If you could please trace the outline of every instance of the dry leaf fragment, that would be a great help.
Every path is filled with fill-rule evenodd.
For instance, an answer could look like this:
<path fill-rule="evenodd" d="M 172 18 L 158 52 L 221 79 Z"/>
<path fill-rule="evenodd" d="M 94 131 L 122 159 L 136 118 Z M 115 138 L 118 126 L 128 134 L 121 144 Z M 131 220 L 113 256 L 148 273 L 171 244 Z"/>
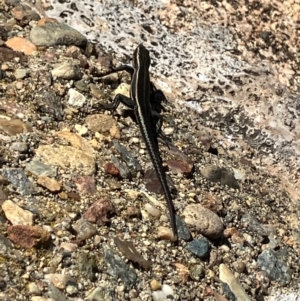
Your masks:
<path fill-rule="evenodd" d="M 123 241 L 117 237 L 115 237 L 114 240 L 115 243 L 118 248 L 127 259 L 137 263 L 144 268 L 149 268 L 152 266 L 152 262 L 149 260 L 144 259 L 138 252 L 131 241 Z"/>

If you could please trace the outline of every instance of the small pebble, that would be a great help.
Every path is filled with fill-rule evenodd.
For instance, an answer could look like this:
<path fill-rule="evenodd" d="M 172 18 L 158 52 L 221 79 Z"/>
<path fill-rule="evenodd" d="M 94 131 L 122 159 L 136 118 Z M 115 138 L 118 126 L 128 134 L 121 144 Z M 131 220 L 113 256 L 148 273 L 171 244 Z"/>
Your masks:
<path fill-rule="evenodd" d="M 16 89 L 21 90 L 23 87 L 23 82 L 22 81 L 18 81 L 15 85 Z"/>
<path fill-rule="evenodd" d="M 156 291 L 160 289 L 161 289 L 162 285 L 161 287 L 161 283 L 159 283 L 156 279 L 152 279 L 154 280 L 151 280 L 150 285 L 150 287 L 152 291 Z"/>
<path fill-rule="evenodd" d="M 165 301 L 167 297 L 165 293 L 161 290 L 157 290 L 159 291 L 154 291 L 152 294 L 153 300 L 156 301 Z"/>
<path fill-rule="evenodd" d="M 200 264 L 196 264 L 198 265 L 193 265 L 190 269 L 190 275 L 193 280 L 199 281 L 203 275 L 204 273 L 204 269 L 202 265 Z"/>
<path fill-rule="evenodd" d="M 17 80 L 18 79 L 22 79 L 22 78 L 26 77 L 27 73 L 26 69 L 16 69 L 14 74 Z"/>
<path fill-rule="evenodd" d="M 41 293 L 41 292 L 36 283 L 32 282 L 30 284 L 29 282 L 27 286 L 28 292 L 31 295 L 40 295 Z"/>
<path fill-rule="evenodd" d="M 67 294 L 70 295 L 74 295 L 78 293 L 78 287 L 75 285 L 67 285 L 66 290 Z"/>
<path fill-rule="evenodd" d="M 211 239 L 216 239 L 222 236 L 224 228 L 223 224 L 219 216 L 210 210 L 204 207 L 200 204 L 191 204 L 186 206 L 183 212 L 184 218 L 187 225 L 194 227 L 197 232 Z"/>
<path fill-rule="evenodd" d="M 81 218 L 73 224 L 73 227 L 74 229 L 77 233 L 77 239 L 82 240 L 84 240 L 90 238 L 96 233 L 96 229 L 94 225 L 93 225 L 85 219 L 83 218 Z"/>
<path fill-rule="evenodd" d="M 174 238 L 174 236 L 172 230 L 168 228 L 161 226 L 159 227 L 158 228 L 158 236 L 160 239 L 167 240 L 173 240 Z"/>
<path fill-rule="evenodd" d="M 154 291 L 152 294 L 154 301 L 164 301 L 168 299 L 166 298 L 171 298 L 173 299 L 174 292 L 171 286 L 165 284 L 162 286 L 162 290 Z"/>
<path fill-rule="evenodd" d="M 186 248 L 191 252 L 197 256 L 201 259 L 202 259 L 206 258 L 209 254 L 210 249 L 209 242 L 204 238 L 199 238 L 201 239 L 196 239 L 189 243 L 188 244 Z"/>
<path fill-rule="evenodd" d="M 159 218 L 161 214 L 160 210 L 159 210 L 151 205 L 152 204 L 147 203 L 146 205 L 145 203 L 145 208 L 148 213 L 152 216 L 158 218 Z"/>
<path fill-rule="evenodd" d="M 179 238 L 185 241 L 190 241 L 192 238 L 192 236 L 187 225 L 186 224 L 181 218 L 180 216 L 176 215 L 176 223 L 178 230 L 178 234 Z"/>
<path fill-rule="evenodd" d="M 162 285 L 162 290 L 166 295 L 167 296 L 173 296 L 174 294 L 173 288 L 169 285 L 165 284 Z"/>
<path fill-rule="evenodd" d="M 81 136 L 83 136 L 87 134 L 88 132 L 88 128 L 82 125 L 76 124 L 75 127 L 76 132 Z"/>

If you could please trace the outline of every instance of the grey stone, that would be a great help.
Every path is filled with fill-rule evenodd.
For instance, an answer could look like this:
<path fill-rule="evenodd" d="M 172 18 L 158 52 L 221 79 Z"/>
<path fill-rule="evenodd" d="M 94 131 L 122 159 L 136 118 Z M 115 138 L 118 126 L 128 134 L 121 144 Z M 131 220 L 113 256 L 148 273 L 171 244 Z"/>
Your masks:
<path fill-rule="evenodd" d="M 120 154 L 122 159 L 125 161 L 129 168 L 137 172 L 142 170 L 142 168 L 140 164 L 136 158 L 132 156 L 132 153 L 124 146 L 119 143 L 119 141 L 114 139 L 113 142 L 114 147 L 117 149 Z"/>
<path fill-rule="evenodd" d="M 118 169 L 122 178 L 132 179 L 132 175 L 127 165 L 119 160 L 120 159 L 112 155 L 111 161 Z"/>
<path fill-rule="evenodd" d="M 282 254 L 271 249 L 269 249 L 264 251 L 258 256 L 257 261 L 258 265 L 262 268 L 261 269 L 267 273 L 271 280 L 275 280 L 276 281 L 282 285 L 287 285 L 290 283 L 292 275 L 292 271 L 283 258 L 287 256 L 282 256 Z"/>
<path fill-rule="evenodd" d="M 56 177 L 57 173 L 57 168 L 52 167 L 40 161 L 36 160 L 32 160 L 32 161 L 26 164 L 26 170 L 37 176 L 41 176 Z"/>
<path fill-rule="evenodd" d="M 135 284 L 137 279 L 137 275 L 134 270 L 130 269 L 118 254 L 114 251 L 108 248 L 105 251 L 104 255 L 106 262 L 108 266 L 108 273 L 117 279 L 121 278 L 124 283 L 128 286 L 131 287 Z"/>
<path fill-rule="evenodd" d="M 0 251 L 4 246 L 8 248 L 12 248 L 13 247 L 13 243 L 3 235 L 0 232 Z"/>
<path fill-rule="evenodd" d="M 86 219 L 82 218 L 81 218 L 73 224 L 73 227 L 74 229 L 77 233 L 77 239 L 81 240 L 85 240 L 90 238 L 96 233 L 96 229 L 94 225 L 87 221 Z"/>
<path fill-rule="evenodd" d="M 28 148 L 27 144 L 23 142 L 14 142 L 13 144 L 12 142 L 11 148 L 12 150 L 17 151 L 21 153 L 23 153 L 27 152 Z"/>
<path fill-rule="evenodd" d="M 186 241 L 190 241 L 192 238 L 192 236 L 188 227 L 184 221 L 182 220 L 180 216 L 176 215 L 176 223 L 178 231 L 178 237 L 183 240 Z"/>
<path fill-rule="evenodd" d="M 81 273 L 91 281 L 95 281 L 96 279 L 96 274 L 99 270 L 98 269 L 96 257 L 92 254 L 87 254 L 83 252 L 81 253 L 79 253 L 77 259 L 77 264 L 79 269 Z"/>
<path fill-rule="evenodd" d="M 30 41 L 37 46 L 46 46 L 63 45 L 67 45 L 84 46 L 87 42 L 86 37 L 79 32 L 73 28 L 64 23 L 46 22 L 44 26 L 37 26 L 33 27 L 30 33 Z"/>
<path fill-rule="evenodd" d="M 22 195 L 26 195 L 33 194 L 37 193 L 38 191 L 37 187 L 29 180 L 25 174 L 24 170 L 21 168 L 9 168 L 5 169 L 2 169 L 2 173 L 1 174 L 10 181 L 15 188 L 17 192 L 18 192 Z"/>
<path fill-rule="evenodd" d="M 234 173 L 227 169 L 223 167 L 213 166 L 215 165 L 211 165 L 206 167 L 201 170 L 201 174 L 207 179 L 213 182 L 218 182 L 222 185 L 227 185 L 232 188 L 236 189 L 240 188 L 238 182 L 234 176 Z"/>
<path fill-rule="evenodd" d="M 57 301 L 68 301 L 68 298 L 57 288 L 53 285 L 51 284 L 49 284 L 48 291 L 49 297 L 54 300 Z"/>
<path fill-rule="evenodd" d="M 201 239 L 196 239 L 189 243 L 188 244 L 186 247 L 187 249 L 201 259 L 203 259 L 207 257 L 209 255 L 210 249 L 209 243 L 207 239 L 205 238 L 199 238 Z"/>
<path fill-rule="evenodd" d="M 267 236 L 270 234 L 270 230 L 269 232 L 255 217 L 250 214 L 246 214 L 242 216 L 241 222 L 250 230 L 261 236 Z"/>

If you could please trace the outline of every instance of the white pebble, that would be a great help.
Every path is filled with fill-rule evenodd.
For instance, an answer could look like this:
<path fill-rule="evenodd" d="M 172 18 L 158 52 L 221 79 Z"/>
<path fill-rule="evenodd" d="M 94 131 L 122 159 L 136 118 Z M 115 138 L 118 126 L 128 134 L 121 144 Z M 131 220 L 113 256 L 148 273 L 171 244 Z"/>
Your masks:
<path fill-rule="evenodd" d="M 81 136 L 83 136 L 87 134 L 88 132 L 88 128 L 82 125 L 76 124 L 75 127 L 76 132 Z"/>
<path fill-rule="evenodd" d="M 167 295 L 161 290 L 157 290 L 159 291 L 154 291 L 152 294 L 153 300 L 156 301 L 164 301 L 167 297 Z"/>
<path fill-rule="evenodd" d="M 152 216 L 157 218 L 160 217 L 161 213 L 160 210 L 159 210 L 151 205 L 152 204 L 147 203 L 146 205 L 145 203 L 145 208 L 148 213 Z"/>
<path fill-rule="evenodd" d="M 173 297 L 174 293 L 173 288 L 170 286 L 166 284 L 163 284 L 162 289 L 162 290 L 166 295 L 167 296 L 172 295 Z"/>

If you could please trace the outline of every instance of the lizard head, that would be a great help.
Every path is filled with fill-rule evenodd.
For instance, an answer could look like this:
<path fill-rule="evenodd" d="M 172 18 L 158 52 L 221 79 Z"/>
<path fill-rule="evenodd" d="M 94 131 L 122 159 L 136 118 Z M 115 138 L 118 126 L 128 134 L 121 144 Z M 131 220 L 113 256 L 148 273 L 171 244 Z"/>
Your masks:
<path fill-rule="evenodd" d="M 142 45 L 144 44 L 139 44 L 135 50 L 134 52 L 133 59 L 133 68 L 136 69 L 143 64 L 144 64 L 145 67 L 149 68 L 150 66 L 150 58 L 149 51 Z"/>

